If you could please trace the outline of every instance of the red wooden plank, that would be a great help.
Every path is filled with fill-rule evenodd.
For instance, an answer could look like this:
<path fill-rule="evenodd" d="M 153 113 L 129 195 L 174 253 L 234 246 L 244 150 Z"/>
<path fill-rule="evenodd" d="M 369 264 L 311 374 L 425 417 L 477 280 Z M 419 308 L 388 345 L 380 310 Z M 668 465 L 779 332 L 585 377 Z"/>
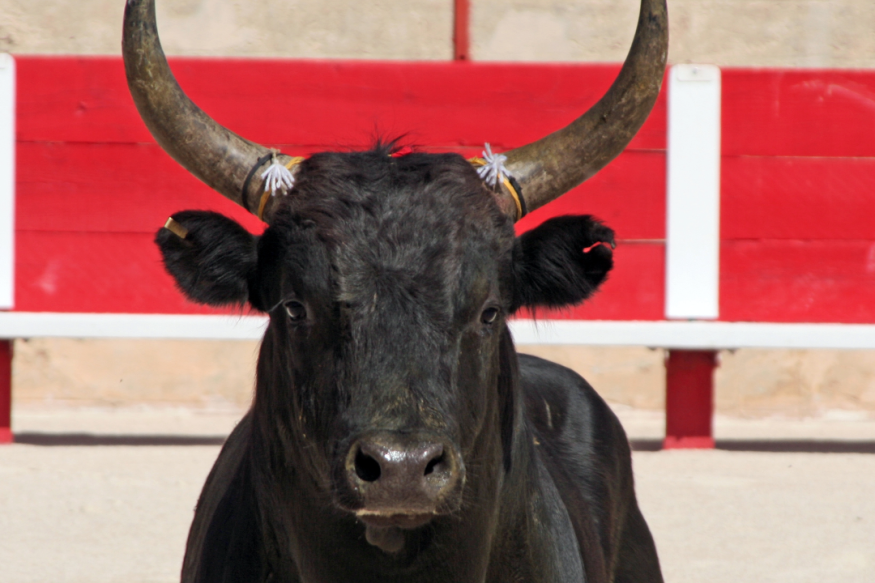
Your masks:
<path fill-rule="evenodd" d="M 875 241 L 738 241 L 722 243 L 721 254 L 720 314 L 723 321 L 796 322 L 875 323 Z"/>
<path fill-rule="evenodd" d="M 665 238 L 666 216 L 665 200 L 666 178 L 666 162 L 664 152 L 627 152 L 622 154 L 590 180 L 548 205 L 529 214 L 517 224 L 517 232 L 523 232 L 540 224 L 549 218 L 569 214 L 590 214 L 602 220 L 614 230 L 619 240 L 644 240 L 661 241 Z"/>
<path fill-rule="evenodd" d="M 137 123 L 136 110 L 126 89 L 124 69 L 121 59 L 104 57 L 61 57 L 43 56 L 37 57 L 17 56 L 17 110 L 16 134 L 18 141 L 63 141 L 86 142 L 100 141 L 139 142 L 152 141 L 145 124 Z"/>
<path fill-rule="evenodd" d="M 170 63 L 182 87 L 206 111 L 224 125 L 256 142 L 287 145 L 288 149 L 331 149 L 368 146 L 376 135 L 407 135 L 411 142 L 434 148 L 478 147 L 488 140 L 498 151 L 536 139 L 569 123 L 597 100 L 609 86 L 619 70 L 619 65 L 409 63 L 362 61 L 287 61 L 256 59 L 207 59 L 175 58 Z M 127 142 L 151 141 L 136 113 L 126 87 L 121 59 L 107 57 L 19 57 L 18 62 L 18 141 Z M 633 149 L 665 149 L 665 102 L 661 98 L 646 125 L 629 146 Z"/>
<path fill-rule="evenodd" d="M 722 250 L 721 319 L 726 321 L 807 322 L 875 322 L 875 242 L 725 242 Z M 150 235 L 22 232 L 18 235 L 16 304 L 18 310 L 89 312 L 206 313 L 211 311 L 188 303 L 176 292 L 161 266 Z M 541 318 L 590 319 L 633 319 L 656 320 L 663 318 L 664 294 L 664 249 L 658 244 L 621 244 L 616 251 L 616 270 L 593 300 L 574 310 L 540 314 Z"/>
<path fill-rule="evenodd" d="M 257 141 L 303 146 L 344 144 L 360 146 L 371 138 L 375 127 L 389 134 L 409 132 L 422 144 L 450 147 L 489 141 L 508 148 L 565 124 L 596 99 L 612 81 L 618 69 L 612 65 L 560 65 L 480 64 L 468 69 L 449 63 L 405 63 L 195 59 L 170 59 L 184 89 L 222 123 Z M 723 153 L 729 155 L 875 156 L 875 141 L 868 129 L 875 118 L 875 73 L 866 71 L 723 70 Z M 109 141 L 146 141 L 150 139 L 138 119 L 126 90 L 121 62 L 116 58 L 56 57 L 19 57 L 19 140 Z M 632 146 L 635 150 L 664 148 L 665 112 L 663 98 Z M 271 79 L 272 91 L 263 91 L 265 79 Z M 239 106 L 248 102 L 259 106 L 250 108 Z"/>
<path fill-rule="evenodd" d="M 18 309 L 86 311 L 200 312 L 202 308 L 185 303 L 162 270 L 150 238 L 168 215 L 184 208 L 215 208 L 259 231 L 261 224 L 196 181 L 151 143 L 129 100 L 118 58 L 22 58 L 18 164 Z M 733 100 L 724 95 L 724 141 L 753 144 L 748 151 L 791 152 L 797 157 L 724 156 L 722 235 L 727 241 L 722 248 L 721 313 L 724 320 L 874 322 L 875 233 L 870 226 L 875 198 L 869 195 L 875 161 L 865 158 L 832 159 L 811 157 L 816 145 L 829 155 L 863 155 L 868 145 L 857 131 L 846 144 L 837 138 L 840 127 L 858 126 L 861 118 L 832 110 L 853 96 L 842 88 L 864 95 L 871 74 L 823 72 L 725 72 L 724 86 L 732 96 L 747 86 L 747 117 L 739 117 Z M 298 154 L 345 144 L 366 146 L 377 124 L 390 134 L 425 127 L 410 140 L 468 155 L 479 153 L 480 141 L 528 141 L 574 117 L 610 83 L 617 67 L 518 65 L 482 65 L 249 61 L 178 59 L 173 64 L 185 88 L 226 124 L 268 145 L 299 144 Z M 663 315 L 664 153 L 631 149 L 580 188 L 520 223 L 521 231 L 551 216 L 572 212 L 597 215 L 617 230 L 621 242 L 649 240 L 653 243 L 618 247 L 616 269 L 603 291 L 587 306 L 548 317 L 607 319 L 661 319 Z M 661 102 L 636 147 L 656 151 L 664 146 L 664 106 Z M 261 80 L 279 75 L 295 79 L 279 91 L 264 93 Z M 836 127 L 790 117 L 817 114 L 828 101 L 832 106 L 819 113 Z M 767 81 L 778 99 L 762 101 L 755 87 Z M 774 137 L 775 131 L 808 131 L 799 140 Z M 290 124 L 276 124 L 277 111 L 309 113 L 289 116 Z M 747 124 L 766 129 L 754 134 Z M 239 104 L 259 103 L 253 110 Z"/>
<path fill-rule="evenodd" d="M 875 156 L 875 77 L 874 71 L 775 69 L 723 69 L 722 151 L 724 155 L 867 157 Z"/>
<path fill-rule="evenodd" d="M 721 238 L 726 239 L 770 239 L 875 240 L 875 158 L 747 157 L 723 158 L 721 189 Z"/>
<path fill-rule="evenodd" d="M 411 132 L 415 141 L 432 146 L 455 147 L 488 141 L 505 148 L 530 140 L 567 123 L 602 94 L 619 70 L 616 65 L 489 64 L 461 67 L 452 63 L 413 63 L 209 59 L 171 58 L 175 73 L 188 93 L 222 123 L 257 141 L 304 147 L 318 145 L 364 145 L 376 129 L 389 134 Z M 727 155 L 842 156 L 875 156 L 875 139 L 869 129 L 875 119 L 875 73 L 869 71 L 723 70 L 723 153 Z M 106 141 L 149 141 L 126 90 L 121 60 L 107 57 L 19 57 L 19 140 Z M 652 117 L 630 146 L 634 149 L 664 149 L 665 109 L 662 97 Z M 270 79 L 272 91 L 263 91 L 266 78 Z"/>
<path fill-rule="evenodd" d="M 18 145 L 16 182 L 16 223 L 18 231 L 154 233 L 172 213 L 186 209 L 212 209 L 232 217 L 257 234 L 263 229 L 263 224 L 250 214 L 208 188 L 181 167 L 155 144 L 69 144 L 53 143 L 22 143 Z"/>
<path fill-rule="evenodd" d="M 217 311 L 190 303 L 176 290 L 171 279 L 164 271 L 157 248 L 152 242 L 152 234 L 44 232 L 25 231 L 18 234 L 16 253 L 16 311 L 46 311 L 112 313 L 217 313 Z M 593 319 L 658 319 L 662 317 L 663 295 L 664 250 L 660 244 L 629 244 L 617 246 L 617 266 L 599 294 L 591 301 L 578 308 L 553 314 L 543 313 L 542 317 Z"/>
<path fill-rule="evenodd" d="M 121 232 L 153 233 L 173 212 L 185 209 L 214 209 L 239 221 L 253 232 L 260 232 L 264 226 L 252 216 L 208 188 L 183 169 L 155 144 L 93 144 L 23 143 L 18 146 L 17 165 L 17 226 L 18 230 Z M 621 239 L 660 239 L 664 237 L 665 213 L 664 207 L 665 169 L 664 154 L 655 152 L 626 152 L 590 181 L 553 204 L 537 211 L 519 225 L 525 230 L 549 217 L 569 213 L 592 214 L 604 220 L 615 229 Z M 480 154 L 475 150 L 466 150 L 471 155 Z"/>
<path fill-rule="evenodd" d="M 15 299 L 17 311 L 79 312 L 112 313 L 216 313 L 216 311 L 187 302 L 175 288 L 171 279 L 164 271 L 157 248 L 152 242 L 152 236 L 144 234 L 124 234 L 21 232 L 17 236 L 16 257 L 16 282 Z"/>

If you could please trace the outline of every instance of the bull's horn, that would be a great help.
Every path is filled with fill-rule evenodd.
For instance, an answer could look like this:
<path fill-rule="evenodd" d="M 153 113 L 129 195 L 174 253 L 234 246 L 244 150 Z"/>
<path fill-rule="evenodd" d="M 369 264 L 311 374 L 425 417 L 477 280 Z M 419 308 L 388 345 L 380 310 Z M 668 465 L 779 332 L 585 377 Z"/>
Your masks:
<path fill-rule="evenodd" d="M 541 207 L 590 178 L 614 158 L 622 152 L 646 120 L 657 98 L 665 72 L 668 43 L 667 9 L 665 0 L 642 0 L 636 34 L 629 53 L 619 75 L 605 95 L 589 110 L 569 125 L 535 142 L 507 152 L 507 169 L 520 183 L 528 212 Z"/>
<path fill-rule="evenodd" d="M 224 196 L 253 212 L 258 211 L 261 194 L 261 180 L 252 180 L 250 175 L 270 162 L 270 150 L 245 139 L 218 124 L 188 98 L 178 85 L 166 61 L 157 32 L 154 0 L 127 0 L 124 19 L 122 48 L 128 85 L 140 115 L 157 142 L 169 155 L 203 182 Z M 281 154 L 276 156 L 281 163 L 288 163 L 289 157 Z"/>

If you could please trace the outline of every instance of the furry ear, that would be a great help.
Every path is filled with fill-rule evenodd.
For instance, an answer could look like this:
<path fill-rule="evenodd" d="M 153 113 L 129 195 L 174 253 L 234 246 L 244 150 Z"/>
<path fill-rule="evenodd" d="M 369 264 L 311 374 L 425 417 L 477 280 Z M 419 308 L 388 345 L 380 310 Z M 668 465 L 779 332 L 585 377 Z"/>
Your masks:
<path fill-rule="evenodd" d="M 513 261 L 514 289 L 512 311 L 524 306 L 532 308 L 543 307 L 557 308 L 577 304 L 591 296 L 605 279 L 613 265 L 612 250 L 615 245 L 613 231 L 590 216 L 564 216 L 551 219 L 518 237 L 515 244 Z"/>
<path fill-rule="evenodd" d="M 217 213 L 206 211 L 183 211 L 173 215 L 172 219 L 188 232 L 184 238 L 166 228 L 159 229 L 154 240 L 162 252 L 166 270 L 175 280 L 180 290 L 190 299 L 196 302 L 216 306 L 235 304 L 241 305 L 250 300 L 250 288 L 257 271 L 257 238 L 234 221 Z"/>

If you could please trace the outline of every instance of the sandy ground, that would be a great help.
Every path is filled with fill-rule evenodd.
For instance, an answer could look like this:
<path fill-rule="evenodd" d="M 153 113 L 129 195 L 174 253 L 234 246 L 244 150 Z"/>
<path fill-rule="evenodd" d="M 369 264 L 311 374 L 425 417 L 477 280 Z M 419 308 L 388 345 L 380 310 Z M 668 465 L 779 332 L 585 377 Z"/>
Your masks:
<path fill-rule="evenodd" d="M 643 449 L 633 453 L 640 503 L 657 541 L 666 580 L 673 583 L 810 582 L 873 583 L 875 573 L 875 422 L 838 416 L 814 420 L 747 420 L 717 418 L 718 451 L 655 451 L 663 422 L 658 414 L 618 408 L 634 444 Z M 204 413 L 181 409 L 48 409 L 16 410 L 15 429 L 23 443 L 0 447 L 0 580 L 4 583 L 120 582 L 133 583 L 176 581 L 195 500 L 221 442 L 240 414 L 234 411 Z"/>

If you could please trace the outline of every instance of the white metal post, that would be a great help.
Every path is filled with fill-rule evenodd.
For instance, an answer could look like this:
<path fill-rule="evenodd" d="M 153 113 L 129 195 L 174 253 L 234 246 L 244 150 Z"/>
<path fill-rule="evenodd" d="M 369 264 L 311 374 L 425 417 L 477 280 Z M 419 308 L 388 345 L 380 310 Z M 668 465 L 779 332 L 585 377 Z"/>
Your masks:
<path fill-rule="evenodd" d="M 11 309 L 14 304 L 14 274 L 15 174 L 15 62 L 11 55 L 0 53 L 0 309 Z"/>
<path fill-rule="evenodd" d="M 666 255 L 666 317 L 673 319 L 716 319 L 719 315 L 719 262 L 721 98 L 721 74 L 717 66 L 684 64 L 672 67 L 669 76 L 667 157 L 668 161 Z"/>

